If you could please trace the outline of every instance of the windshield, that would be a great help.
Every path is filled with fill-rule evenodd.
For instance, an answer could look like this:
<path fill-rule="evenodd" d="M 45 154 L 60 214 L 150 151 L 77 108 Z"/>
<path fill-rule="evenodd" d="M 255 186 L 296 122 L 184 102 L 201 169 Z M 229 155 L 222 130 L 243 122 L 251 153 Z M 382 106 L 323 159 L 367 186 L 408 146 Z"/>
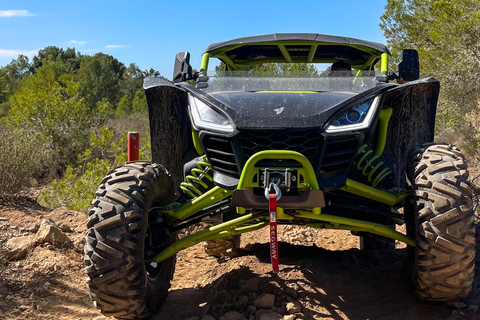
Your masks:
<path fill-rule="evenodd" d="M 266 91 L 337 91 L 359 93 L 367 90 L 376 86 L 376 76 L 375 71 L 332 71 L 328 70 L 320 71 L 315 70 L 307 72 L 300 70 L 297 72 L 285 72 L 277 74 L 274 70 L 223 71 L 215 70 L 208 73 L 208 87 L 203 90 L 208 93 L 215 92 L 236 92 L 243 91 L 247 92 Z"/>

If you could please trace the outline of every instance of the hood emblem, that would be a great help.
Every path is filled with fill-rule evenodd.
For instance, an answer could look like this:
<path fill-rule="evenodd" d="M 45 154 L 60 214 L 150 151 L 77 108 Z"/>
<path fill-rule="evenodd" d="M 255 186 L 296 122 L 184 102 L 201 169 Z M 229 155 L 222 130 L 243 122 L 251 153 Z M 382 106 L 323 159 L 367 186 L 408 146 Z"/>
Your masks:
<path fill-rule="evenodd" d="M 276 113 L 278 115 L 283 113 L 285 109 L 286 108 L 283 107 L 275 109 L 274 110 Z"/>

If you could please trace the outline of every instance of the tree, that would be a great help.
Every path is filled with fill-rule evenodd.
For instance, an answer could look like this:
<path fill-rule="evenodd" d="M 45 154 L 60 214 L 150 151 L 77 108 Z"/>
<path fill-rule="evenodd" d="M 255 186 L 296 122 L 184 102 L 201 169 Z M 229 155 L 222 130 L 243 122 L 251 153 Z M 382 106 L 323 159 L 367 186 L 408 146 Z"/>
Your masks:
<path fill-rule="evenodd" d="M 83 151 L 88 143 L 89 130 L 98 126 L 101 117 L 93 117 L 92 113 L 85 105 L 79 95 L 79 84 L 74 81 L 72 76 L 65 74 L 57 77 L 55 66 L 46 64 L 34 75 L 28 76 L 20 81 L 9 101 L 11 108 L 4 121 L 10 126 L 24 130 L 26 135 L 33 137 L 40 143 L 47 147 L 53 156 L 49 160 L 63 168 L 70 164 L 75 163 L 77 155 Z"/>
<path fill-rule="evenodd" d="M 8 85 L 9 89 L 8 95 L 12 94 L 13 89 L 24 76 L 27 75 L 32 74 L 34 70 L 33 66 L 28 57 L 23 55 L 19 55 L 17 59 L 13 59 L 9 64 L 2 68 L 3 72 L 5 72 L 6 76 L 6 81 Z"/>
<path fill-rule="evenodd" d="M 401 48 L 413 48 L 419 51 L 421 71 L 421 76 L 435 76 L 441 83 L 441 92 L 437 117 L 437 123 L 441 123 L 445 127 L 455 128 L 464 134 L 472 132 L 465 124 L 465 114 L 475 109 L 480 98 L 480 89 L 477 84 L 480 74 L 480 46 L 480 2 L 476 0 L 450 0 L 446 1 L 422 0 L 388 0 L 385 12 L 382 16 L 380 26 L 383 30 L 389 46 L 397 61 Z"/>
<path fill-rule="evenodd" d="M 75 75 L 75 79 L 80 83 L 80 90 L 79 94 L 85 99 L 86 105 L 92 109 L 95 107 L 96 103 L 105 99 L 114 105 L 119 102 L 121 95 L 120 81 L 123 77 L 125 70 L 125 66 L 114 57 L 103 53 L 98 53 L 93 56 L 83 56 L 80 63 L 80 67 Z"/>
<path fill-rule="evenodd" d="M 140 113 L 147 114 L 148 112 L 148 106 L 146 98 L 145 92 L 142 88 L 136 92 L 132 101 L 132 111 L 135 113 Z"/>
<path fill-rule="evenodd" d="M 79 68 L 80 60 L 81 56 L 76 52 L 75 48 L 67 48 L 67 50 L 54 46 L 48 46 L 39 50 L 37 55 L 33 57 L 33 66 L 35 70 L 38 69 L 44 65 L 45 61 L 49 60 L 52 61 L 62 61 L 68 64 L 71 70 L 74 71 Z"/>
<path fill-rule="evenodd" d="M 9 76 L 4 68 L 0 68 L 0 105 L 8 100 L 8 97 L 10 93 L 10 90 L 7 78 Z"/>
<path fill-rule="evenodd" d="M 115 112 L 115 115 L 117 118 L 132 113 L 132 101 L 129 95 L 125 95 L 120 101 L 118 104 L 118 106 Z"/>

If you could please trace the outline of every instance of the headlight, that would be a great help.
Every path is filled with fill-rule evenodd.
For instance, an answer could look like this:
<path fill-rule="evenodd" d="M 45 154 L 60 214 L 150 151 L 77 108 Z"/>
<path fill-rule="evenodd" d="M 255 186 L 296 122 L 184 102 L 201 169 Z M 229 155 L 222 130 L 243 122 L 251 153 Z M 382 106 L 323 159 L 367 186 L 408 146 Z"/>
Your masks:
<path fill-rule="evenodd" d="M 346 131 L 364 129 L 368 128 L 378 107 L 380 97 L 376 97 L 365 101 L 359 105 L 352 108 L 345 112 L 340 116 L 331 121 L 327 127 L 326 132 L 331 133 L 345 132 Z"/>
<path fill-rule="evenodd" d="M 235 131 L 234 123 L 225 116 L 221 114 L 200 100 L 189 95 L 189 109 L 191 118 L 195 128 L 200 129 L 230 133 Z"/>

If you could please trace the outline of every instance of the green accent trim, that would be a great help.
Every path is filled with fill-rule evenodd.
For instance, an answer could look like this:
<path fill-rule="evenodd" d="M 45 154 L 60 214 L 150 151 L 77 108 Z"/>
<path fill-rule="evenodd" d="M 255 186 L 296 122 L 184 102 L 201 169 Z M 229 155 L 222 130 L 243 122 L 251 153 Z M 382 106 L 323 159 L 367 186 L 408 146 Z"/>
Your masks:
<path fill-rule="evenodd" d="M 407 197 L 407 194 L 403 194 L 398 196 L 392 193 L 385 191 L 380 190 L 366 185 L 350 179 L 347 179 L 346 184 L 341 190 L 366 198 L 393 206 L 397 204 L 401 201 Z"/>
<path fill-rule="evenodd" d="M 285 59 L 288 63 L 291 63 L 292 61 L 292 59 L 288 51 L 285 46 L 286 45 L 278 44 L 278 46 Z"/>
<path fill-rule="evenodd" d="M 200 69 L 200 74 L 206 75 L 208 70 L 209 59 L 211 55 L 210 53 L 205 53 L 202 55 L 202 59 Z"/>
<path fill-rule="evenodd" d="M 342 229 L 356 231 L 367 231 L 372 233 L 390 238 L 401 241 L 411 246 L 415 246 L 415 240 L 405 235 L 395 231 L 386 226 L 380 224 L 348 218 L 335 216 L 331 215 L 323 214 L 316 215 L 308 211 L 302 210 L 297 210 L 297 214 L 296 217 L 306 218 L 315 220 L 326 221 L 332 223 L 331 227 L 337 229 Z M 317 227 L 321 227 L 325 228 L 327 224 L 321 224 L 311 223 L 306 226 Z"/>
<path fill-rule="evenodd" d="M 212 205 L 226 198 L 231 195 L 233 191 L 224 189 L 217 186 L 208 191 L 202 195 L 192 200 L 183 204 L 174 203 L 166 207 L 165 213 L 180 220 L 183 220 L 189 217 L 193 214 L 199 211 L 204 208 Z"/>
<path fill-rule="evenodd" d="M 307 62 L 310 63 L 313 61 L 314 57 L 315 54 L 318 47 L 318 45 L 312 45 L 309 52 L 307 59 Z"/>
<path fill-rule="evenodd" d="M 185 237 L 176 242 L 155 256 L 152 260 L 154 262 L 160 262 L 174 255 L 180 251 L 203 241 L 205 241 L 222 238 L 253 231 L 260 229 L 268 225 L 268 222 L 263 222 L 252 225 L 245 226 L 236 228 L 236 226 L 243 224 L 256 219 L 253 214 L 247 214 L 247 215 L 216 225 Z"/>
<path fill-rule="evenodd" d="M 194 146 L 199 156 L 200 155 L 204 155 L 205 153 L 201 144 L 200 139 L 198 134 L 199 133 L 194 130 L 192 130 L 192 137 Z"/>
<path fill-rule="evenodd" d="M 388 125 L 390 119 L 393 112 L 393 109 L 389 107 L 382 109 L 379 116 L 378 130 L 377 143 L 375 151 L 375 156 L 380 157 L 383 153 L 385 147 L 387 135 Z"/>
<path fill-rule="evenodd" d="M 387 77 L 388 69 L 388 55 L 386 53 L 382 53 L 381 56 L 381 76 L 383 77 Z"/>
<path fill-rule="evenodd" d="M 218 58 L 224 61 L 227 65 L 227 66 L 233 70 L 238 70 L 241 68 L 233 62 L 229 56 L 223 53 L 219 55 L 218 55 L 217 59 Z"/>
<path fill-rule="evenodd" d="M 265 151 L 260 151 L 249 158 L 244 167 L 241 176 L 237 189 L 246 189 L 260 186 L 257 181 L 255 184 L 253 181 L 254 176 L 259 173 L 259 168 L 254 167 L 258 161 L 266 159 L 285 159 L 294 160 L 300 163 L 304 168 L 297 168 L 299 177 L 301 174 L 304 178 L 304 183 L 298 182 L 298 189 L 302 188 L 319 189 L 318 183 L 316 179 L 316 175 L 310 162 L 305 156 L 298 152 L 285 150 L 269 150 Z"/>
<path fill-rule="evenodd" d="M 332 63 L 338 60 L 336 59 L 315 58 L 315 53 L 318 46 L 327 45 L 342 45 L 358 49 L 370 55 L 366 63 L 361 65 L 352 65 L 353 69 L 370 70 L 372 62 L 381 58 L 384 54 L 388 56 L 387 54 L 372 48 L 360 45 L 345 44 L 305 40 L 287 40 L 285 41 L 273 41 L 248 43 L 249 46 L 261 45 L 278 46 L 282 53 L 284 59 L 279 58 L 275 59 L 260 59 L 255 61 L 241 60 L 236 60 L 234 63 L 228 55 L 230 51 L 245 45 L 246 44 L 236 44 L 218 48 L 210 52 L 211 54 L 210 58 L 217 58 L 222 60 L 229 66 L 231 70 L 242 70 L 254 65 L 265 63 L 283 63 L 287 62 L 292 63 Z M 308 45 L 311 49 L 304 49 L 309 51 L 308 56 L 304 58 L 293 58 L 287 48 L 286 46 L 303 46 Z M 301 48 L 294 48 L 295 52 Z"/>

